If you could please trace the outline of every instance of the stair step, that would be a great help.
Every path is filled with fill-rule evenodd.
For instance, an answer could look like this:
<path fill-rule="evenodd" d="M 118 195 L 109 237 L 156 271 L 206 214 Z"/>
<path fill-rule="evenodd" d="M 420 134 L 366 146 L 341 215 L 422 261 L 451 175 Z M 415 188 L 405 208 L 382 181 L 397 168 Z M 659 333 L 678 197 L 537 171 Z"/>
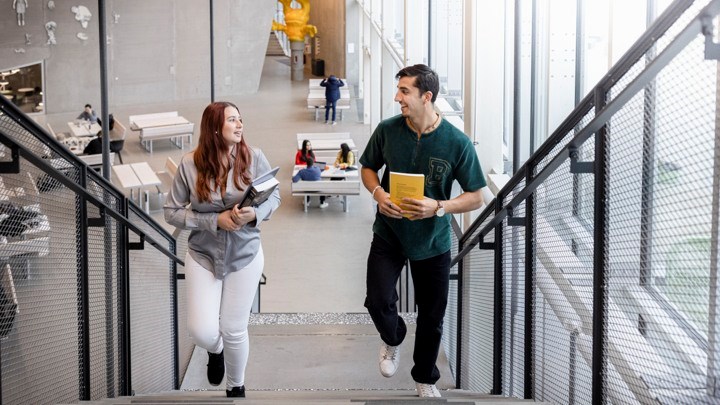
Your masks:
<path fill-rule="evenodd" d="M 255 391 L 249 390 L 245 399 L 226 398 L 224 391 L 178 391 L 130 397 L 124 397 L 100 401 L 82 402 L 83 405 L 95 404 L 110 405 L 179 405 L 196 404 L 200 405 L 255 404 L 281 404 L 304 405 L 324 404 L 381 405 L 438 405 L 442 404 L 463 405 L 477 404 L 488 405 L 504 405 L 525 404 L 533 401 L 502 397 L 475 393 L 463 390 L 450 390 L 441 392 L 442 398 L 418 398 L 415 390 L 333 390 L 311 391 Z"/>

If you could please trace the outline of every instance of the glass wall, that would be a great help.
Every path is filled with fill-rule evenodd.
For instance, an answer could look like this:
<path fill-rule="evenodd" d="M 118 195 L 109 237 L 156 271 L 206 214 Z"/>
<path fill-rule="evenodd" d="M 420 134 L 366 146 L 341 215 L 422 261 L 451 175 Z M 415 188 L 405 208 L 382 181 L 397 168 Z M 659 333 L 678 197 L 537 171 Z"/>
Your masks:
<path fill-rule="evenodd" d="M 471 128 L 468 135 L 477 143 L 485 171 L 504 172 L 516 147 L 520 150 L 518 167 L 550 136 L 559 124 L 638 38 L 646 28 L 669 4 L 671 0 L 642 0 L 629 2 L 618 0 L 545 0 L 478 3 L 468 0 L 382 2 L 378 0 L 356 0 L 363 9 L 363 32 L 378 40 L 382 50 L 366 55 L 361 77 L 369 78 L 374 65 L 383 84 L 373 94 L 380 98 L 368 102 L 379 104 L 375 117 L 367 117 L 366 122 L 378 122 L 381 118 L 398 112 L 391 97 L 395 84 L 391 73 L 405 65 L 424 63 L 435 69 L 440 77 L 441 87 L 437 107 L 447 119 L 460 128 Z M 371 51 L 372 38 L 360 38 L 367 52 Z M 515 14 L 517 4 L 521 5 L 519 19 Z M 520 141 L 513 146 L 513 138 Z"/>
<path fill-rule="evenodd" d="M 43 81 L 43 66 L 42 62 L 37 62 L 29 65 L 7 68 L 0 70 L 0 94 L 7 99 L 11 101 L 23 111 L 28 114 L 44 112 Z"/>

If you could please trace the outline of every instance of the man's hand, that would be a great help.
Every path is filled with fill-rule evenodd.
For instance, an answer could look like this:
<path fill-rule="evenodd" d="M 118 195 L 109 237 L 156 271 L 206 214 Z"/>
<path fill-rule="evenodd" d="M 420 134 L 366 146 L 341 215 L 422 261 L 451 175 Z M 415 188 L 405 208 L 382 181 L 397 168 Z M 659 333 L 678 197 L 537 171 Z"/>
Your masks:
<path fill-rule="evenodd" d="M 393 203 L 390 198 L 390 194 L 381 189 L 377 189 L 375 198 L 378 203 L 378 208 L 380 213 L 386 216 L 397 219 L 402 219 L 402 211 L 399 206 Z"/>
<path fill-rule="evenodd" d="M 426 197 L 424 199 L 420 200 L 404 197 L 400 206 L 402 213 L 409 215 L 408 219 L 413 220 L 428 218 L 435 216 L 435 211 L 437 207 L 437 201 Z"/>

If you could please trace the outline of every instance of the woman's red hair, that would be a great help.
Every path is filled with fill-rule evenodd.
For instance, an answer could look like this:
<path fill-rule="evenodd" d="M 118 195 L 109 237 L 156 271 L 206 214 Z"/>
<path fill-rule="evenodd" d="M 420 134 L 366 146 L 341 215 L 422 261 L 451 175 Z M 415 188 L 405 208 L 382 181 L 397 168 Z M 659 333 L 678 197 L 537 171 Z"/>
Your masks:
<path fill-rule="evenodd" d="M 223 197 L 226 192 L 225 186 L 229 170 L 229 164 L 227 144 L 223 138 L 222 132 L 225 121 L 225 110 L 228 106 L 240 111 L 235 105 L 229 102 L 214 102 L 207 106 L 203 113 L 201 121 L 199 142 L 194 154 L 194 162 L 198 172 L 196 187 L 199 201 L 211 201 L 210 193 L 219 189 Z M 248 169 L 252 159 L 250 151 L 243 134 L 242 141 L 235 145 L 235 153 L 236 157 L 233 169 L 233 180 L 235 187 L 239 190 L 243 190 L 241 182 L 248 185 L 251 181 Z M 215 189 L 210 189 L 213 181 Z"/>

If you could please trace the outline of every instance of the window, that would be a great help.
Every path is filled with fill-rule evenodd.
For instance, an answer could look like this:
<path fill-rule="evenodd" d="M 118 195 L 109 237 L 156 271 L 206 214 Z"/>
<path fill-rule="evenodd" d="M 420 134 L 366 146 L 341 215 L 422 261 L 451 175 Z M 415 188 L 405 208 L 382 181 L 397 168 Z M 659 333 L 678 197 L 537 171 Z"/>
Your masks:
<path fill-rule="evenodd" d="M 33 64 L 5 69 L 0 69 L 0 93 L 7 99 L 13 102 L 21 110 L 27 114 L 40 113 L 44 112 L 43 79 L 43 69 L 42 62 L 38 62 Z"/>

